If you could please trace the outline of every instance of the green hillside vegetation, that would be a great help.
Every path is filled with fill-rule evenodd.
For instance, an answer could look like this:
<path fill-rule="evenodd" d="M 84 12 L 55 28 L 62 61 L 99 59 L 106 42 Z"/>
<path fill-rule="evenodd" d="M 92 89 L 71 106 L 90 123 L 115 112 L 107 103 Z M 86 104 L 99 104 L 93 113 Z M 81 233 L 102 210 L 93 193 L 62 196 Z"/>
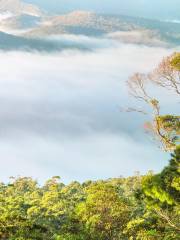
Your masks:
<path fill-rule="evenodd" d="M 156 174 L 150 172 L 146 175 L 142 176 L 138 174 L 134 176 L 125 178 L 121 177 L 112 179 L 95 181 L 88 181 L 83 183 L 73 182 L 67 185 L 63 184 L 59 177 L 54 177 L 46 182 L 44 185 L 40 185 L 31 178 L 11 178 L 9 184 L 0 183 L 0 239 L 5 240 L 93 240 L 180 240 L 180 147 L 179 143 L 180 127 L 180 116 L 171 114 L 161 115 L 160 106 L 160 102 L 156 99 L 150 96 L 148 92 L 148 83 L 165 88 L 166 88 L 179 96 L 180 78 L 180 70 L 179 66 L 180 60 L 179 53 L 174 53 L 171 57 L 165 58 L 155 70 L 147 75 L 137 73 L 128 80 L 128 85 L 133 96 L 140 101 L 145 101 L 152 110 L 151 119 L 147 125 L 148 130 L 161 147 L 171 155 L 169 163 L 160 173 Z"/>
<path fill-rule="evenodd" d="M 150 173 L 145 176 L 137 176 L 126 178 L 111 179 L 104 181 L 90 181 L 82 183 L 74 182 L 68 185 L 64 185 L 57 176 L 46 182 L 43 186 L 39 186 L 36 181 L 30 178 L 22 178 L 12 179 L 9 184 L 5 184 L 1 183 L 0 188 L 0 239 L 21 240 L 48 240 L 52 239 L 59 240 L 97 240 L 140 239 L 178 239 L 180 229 L 179 222 L 179 208 L 180 174 L 179 170 L 180 156 L 180 148 L 178 148 L 173 155 L 169 165 L 160 174 L 154 175 Z"/>

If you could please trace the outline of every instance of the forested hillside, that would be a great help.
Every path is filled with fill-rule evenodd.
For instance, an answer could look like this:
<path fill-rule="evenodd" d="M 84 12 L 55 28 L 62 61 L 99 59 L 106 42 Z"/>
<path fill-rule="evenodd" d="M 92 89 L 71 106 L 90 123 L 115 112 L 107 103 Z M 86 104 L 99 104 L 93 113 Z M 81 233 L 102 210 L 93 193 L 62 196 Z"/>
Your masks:
<path fill-rule="evenodd" d="M 33 240 L 37 239 L 76 240 L 94 240 L 141 239 L 178 239 L 180 227 L 179 224 L 179 185 L 180 175 L 179 170 L 180 152 L 180 148 L 178 148 L 172 156 L 169 165 L 160 174 L 154 175 L 150 173 L 145 176 L 137 176 L 126 178 L 120 178 L 94 182 L 88 181 L 81 184 L 77 182 L 73 182 L 68 185 L 64 185 L 57 176 L 47 181 L 43 186 L 39 186 L 36 181 L 30 178 L 24 178 L 12 179 L 9 184 L 0 184 L 0 233 L 1 239 L 16 239 Z"/>
<path fill-rule="evenodd" d="M 180 161 L 180 147 L 179 143 L 180 127 L 180 115 L 162 115 L 161 112 L 160 102 L 149 94 L 148 89 L 148 84 L 152 84 L 155 88 L 158 86 L 173 92 L 178 98 L 180 94 L 180 54 L 175 52 L 172 56 L 165 58 L 155 70 L 147 75 L 141 73 L 137 73 L 128 80 L 128 86 L 131 93 L 135 98 L 146 103 L 152 111 L 150 121 L 146 124 L 148 132 L 151 134 L 160 147 L 170 155 L 170 160 L 168 165 L 158 174 L 154 174 L 150 172 L 143 176 L 138 175 L 126 178 L 122 177 L 96 181 L 88 181 L 83 183 L 73 182 L 68 185 L 62 184 L 60 177 L 54 177 L 46 182 L 44 185 L 40 185 L 31 178 L 11 178 L 9 184 L 0 183 L 0 239 L 19 240 L 48 240 L 52 239 L 57 240 L 135 240 L 153 240 L 158 239 L 175 240 L 180 239 Z M 128 111 L 144 112 L 142 110 L 134 108 L 129 108 Z"/>

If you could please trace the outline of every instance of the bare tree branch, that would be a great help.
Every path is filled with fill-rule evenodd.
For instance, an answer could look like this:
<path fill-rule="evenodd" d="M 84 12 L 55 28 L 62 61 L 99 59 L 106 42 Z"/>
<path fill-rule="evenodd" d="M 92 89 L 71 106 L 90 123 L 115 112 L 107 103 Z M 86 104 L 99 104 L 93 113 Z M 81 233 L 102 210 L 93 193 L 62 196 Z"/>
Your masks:
<path fill-rule="evenodd" d="M 165 119 L 168 124 L 168 119 L 163 118 L 160 113 L 160 105 L 158 100 L 150 95 L 147 90 L 148 84 L 152 83 L 160 86 L 169 90 L 173 90 L 176 94 L 180 95 L 180 69 L 178 60 L 176 58 L 175 64 L 176 68 L 172 64 L 172 60 L 178 55 L 175 53 L 168 57 L 164 58 L 155 70 L 148 74 L 136 73 L 132 76 L 131 76 L 127 82 L 128 89 L 130 94 L 136 99 L 142 101 L 150 106 L 152 110 L 152 115 L 153 121 L 149 125 L 149 130 L 161 144 L 164 150 L 169 151 L 173 150 L 175 148 L 176 144 L 175 145 L 176 134 L 179 134 L 177 128 L 174 132 L 173 128 L 175 125 L 169 129 L 165 128 Z M 130 112 L 137 112 L 141 113 L 146 114 L 146 112 L 140 109 L 140 110 L 135 107 L 130 107 L 125 111 Z M 176 126 L 180 126 L 180 117 L 176 116 L 171 116 L 170 121 L 176 121 Z M 180 62 L 180 52 L 178 56 Z"/>

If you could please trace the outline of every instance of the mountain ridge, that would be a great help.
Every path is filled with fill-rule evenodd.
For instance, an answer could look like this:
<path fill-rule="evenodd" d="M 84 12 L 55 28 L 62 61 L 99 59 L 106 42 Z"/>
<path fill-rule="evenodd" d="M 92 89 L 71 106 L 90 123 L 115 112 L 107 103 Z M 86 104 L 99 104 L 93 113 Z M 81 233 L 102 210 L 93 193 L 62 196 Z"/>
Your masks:
<path fill-rule="evenodd" d="M 156 20 L 119 15 L 105 14 L 99 14 L 89 11 L 78 10 L 70 12 L 66 14 L 58 15 L 49 15 L 45 13 L 35 5 L 26 3 L 20 0 L 0 0 L 0 31 L 9 34 L 7 38 L 9 39 L 12 34 L 12 39 L 19 38 L 18 42 L 23 42 L 23 44 L 34 47 L 34 40 L 37 40 L 38 50 L 41 49 L 39 42 L 42 42 L 43 46 L 49 46 L 53 49 L 59 49 L 59 47 L 54 47 L 56 41 L 49 39 L 57 36 L 56 40 L 63 40 L 63 35 L 82 35 L 91 37 L 106 38 L 117 42 L 121 42 L 131 44 L 141 44 L 151 46 L 176 46 L 180 44 L 180 24 L 176 23 L 164 22 Z M 6 42 L 1 42 L 1 48 L 6 45 Z M 46 47 L 42 47 L 42 49 L 46 49 Z M 13 46 L 15 46 L 11 40 Z"/>
<path fill-rule="evenodd" d="M 38 6 L 32 4 L 26 3 L 22 1 L 18 0 L 0 0 L 0 12 L 10 12 L 15 15 L 28 14 L 26 15 L 37 16 L 35 17 L 43 15 L 42 14 L 42 13 Z"/>

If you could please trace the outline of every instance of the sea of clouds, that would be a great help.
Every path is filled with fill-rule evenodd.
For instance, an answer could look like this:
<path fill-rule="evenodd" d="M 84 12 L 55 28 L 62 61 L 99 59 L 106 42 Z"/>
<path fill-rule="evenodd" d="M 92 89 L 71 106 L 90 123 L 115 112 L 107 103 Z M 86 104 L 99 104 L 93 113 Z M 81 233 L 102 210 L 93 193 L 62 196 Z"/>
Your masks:
<path fill-rule="evenodd" d="M 64 181 L 93 179 L 114 177 L 131 175 L 136 171 L 146 172 L 150 170 L 158 171 L 165 165 L 168 158 L 144 135 L 143 122 L 149 117 L 122 112 L 120 107 L 126 107 L 134 104 L 134 100 L 129 97 L 125 83 L 129 76 L 137 71 L 146 72 L 152 69 L 161 59 L 174 51 L 173 49 L 120 43 L 112 44 L 111 40 L 102 41 L 88 38 L 85 43 L 91 47 L 95 45 L 94 50 L 86 51 L 75 49 L 69 49 L 59 52 L 50 53 L 44 52 L 6 51 L 0 51 L 0 144 L 1 180 L 7 181 L 9 176 L 31 176 L 42 181 L 52 176 L 57 175 L 61 176 Z M 164 95 L 165 111 L 172 108 L 173 97 L 167 99 Z M 74 36 L 74 41 L 82 41 Z"/>

